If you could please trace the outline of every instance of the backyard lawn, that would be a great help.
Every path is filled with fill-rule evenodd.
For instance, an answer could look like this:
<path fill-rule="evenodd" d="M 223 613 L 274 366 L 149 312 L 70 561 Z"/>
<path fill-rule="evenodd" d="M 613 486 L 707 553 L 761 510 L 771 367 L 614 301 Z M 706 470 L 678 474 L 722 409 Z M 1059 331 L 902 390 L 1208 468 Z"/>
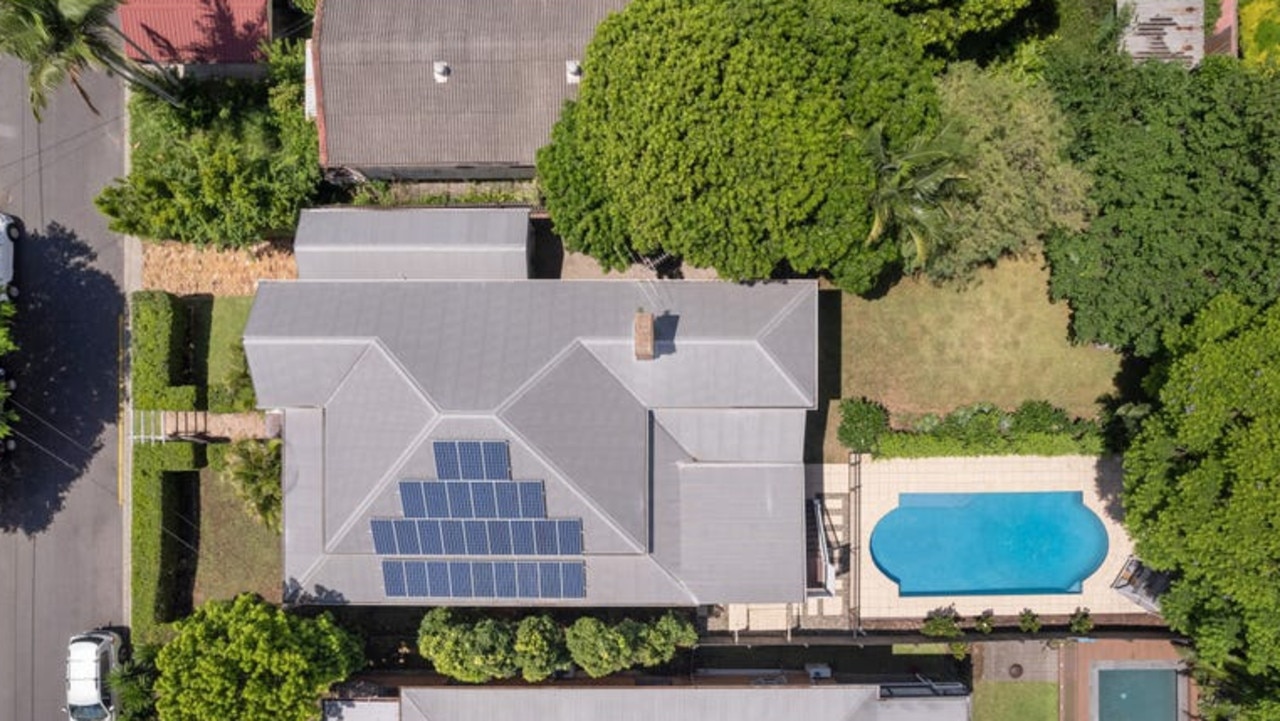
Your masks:
<path fill-rule="evenodd" d="M 980 681 L 975 684 L 973 696 L 972 721 L 1058 721 L 1058 686 L 1055 682 L 995 681 Z"/>
<path fill-rule="evenodd" d="M 273 602 L 280 602 L 283 573 L 280 536 L 266 529 L 246 512 L 244 502 L 239 499 L 230 485 L 220 480 L 212 469 L 206 468 L 200 471 L 200 526 L 198 559 L 193 597 L 194 605 L 198 606 L 208 599 L 230 599 L 242 592 L 254 592 Z"/>
<path fill-rule="evenodd" d="M 1027 399 L 1047 400 L 1074 415 L 1092 418 L 1098 412 L 1097 398 L 1114 390 L 1113 381 L 1119 369 L 1119 354 L 1090 346 L 1072 346 L 1067 337 L 1069 312 L 1065 303 L 1051 304 L 1047 297 L 1047 274 L 1039 259 L 1001 262 L 997 268 L 981 272 L 973 285 L 961 291 L 913 279 L 904 280 L 876 301 L 845 294 L 842 303 L 841 397 L 847 398 L 864 396 L 883 403 L 899 422 L 932 412 L 939 413 L 984 400 L 1010 409 Z M 843 458 L 834 434 L 839 412 L 833 407 L 824 451 L 829 461 Z"/>
<path fill-rule="evenodd" d="M 220 383 L 232 369 L 233 361 L 232 349 L 243 334 L 253 300 L 252 296 L 216 296 L 213 301 L 208 361 L 208 380 L 210 384 Z"/>

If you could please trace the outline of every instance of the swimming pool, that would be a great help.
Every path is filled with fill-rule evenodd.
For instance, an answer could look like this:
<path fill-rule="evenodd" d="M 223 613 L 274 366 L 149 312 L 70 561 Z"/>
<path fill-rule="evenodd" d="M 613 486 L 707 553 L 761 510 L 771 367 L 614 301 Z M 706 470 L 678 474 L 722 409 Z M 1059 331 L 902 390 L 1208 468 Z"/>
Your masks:
<path fill-rule="evenodd" d="M 1175 669 L 1101 669 L 1096 672 L 1097 721 L 1176 721 L 1178 717 L 1178 679 Z"/>
<path fill-rule="evenodd" d="M 1101 520 L 1083 504 L 1082 492 L 1032 492 L 1024 493 L 901 493 L 898 507 L 880 519 L 870 537 L 870 552 L 880 571 L 898 583 L 901 596 L 1080 593 L 1082 581 L 1098 569 L 1106 555 L 1109 540 Z"/>

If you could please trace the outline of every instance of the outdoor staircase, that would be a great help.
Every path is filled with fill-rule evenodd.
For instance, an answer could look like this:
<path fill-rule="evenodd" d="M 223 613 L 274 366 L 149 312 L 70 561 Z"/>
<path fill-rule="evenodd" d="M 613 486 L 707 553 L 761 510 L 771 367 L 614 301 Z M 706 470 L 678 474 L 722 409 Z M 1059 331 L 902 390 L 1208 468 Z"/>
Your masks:
<path fill-rule="evenodd" d="M 202 438 L 208 436 L 208 413 L 204 411 L 163 411 L 162 416 L 162 434 L 169 438 Z"/>

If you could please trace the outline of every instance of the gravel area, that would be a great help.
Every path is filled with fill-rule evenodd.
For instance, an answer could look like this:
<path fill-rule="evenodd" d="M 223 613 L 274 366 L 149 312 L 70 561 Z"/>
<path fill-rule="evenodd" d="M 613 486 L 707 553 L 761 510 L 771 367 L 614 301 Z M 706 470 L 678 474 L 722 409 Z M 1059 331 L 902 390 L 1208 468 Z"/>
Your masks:
<path fill-rule="evenodd" d="M 235 250 L 221 250 L 202 248 L 176 242 L 143 243 L 143 288 L 163 290 L 179 295 L 204 294 L 223 296 L 248 296 L 254 294 L 258 279 L 294 279 L 298 275 L 290 243 L 263 243 L 249 249 Z"/>

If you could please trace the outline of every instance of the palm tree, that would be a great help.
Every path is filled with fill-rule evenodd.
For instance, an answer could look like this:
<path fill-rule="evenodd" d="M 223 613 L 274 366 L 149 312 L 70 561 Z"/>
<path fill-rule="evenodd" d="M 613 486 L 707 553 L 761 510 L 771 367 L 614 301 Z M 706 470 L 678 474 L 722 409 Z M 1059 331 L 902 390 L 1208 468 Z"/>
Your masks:
<path fill-rule="evenodd" d="M 98 111 L 81 83 L 82 73 L 94 69 L 104 69 L 121 77 L 131 84 L 144 88 L 175 104 L 177 100 L 156 82 L 149 74 L 129 61 L 120 51 L 114 41 L 120 39 L 129 44 L 134 44 L 111 23 L 111 17 L 122 0 L 0 0 L 0 51 L 21 60 L 27 65 L 30 103 L 37 120 L 47 104 L 49 94 L 65 82 L 70 82 L 94 114 Z"/>
<path fill-rule="evenodd" d="M 865 151 L 875 171 L 875 186 L 870 199 L 872 226 L 864 242 L 869 247 L 887 235 L 895 237 L 903 244 L 908 269 L 918 269 L 924 266 L 930 256 L 947 241 L 949 216 L 944 201 L 955 193 L 960 182 L 968 177 L 959 169 L 959 153 L 956 139 L 945 128 L 933 137 L 919 136 L 909 142 L 903 151 L 895 151 L 888 146 L 882 125 L 876 124 L 866 134 Z"/>

